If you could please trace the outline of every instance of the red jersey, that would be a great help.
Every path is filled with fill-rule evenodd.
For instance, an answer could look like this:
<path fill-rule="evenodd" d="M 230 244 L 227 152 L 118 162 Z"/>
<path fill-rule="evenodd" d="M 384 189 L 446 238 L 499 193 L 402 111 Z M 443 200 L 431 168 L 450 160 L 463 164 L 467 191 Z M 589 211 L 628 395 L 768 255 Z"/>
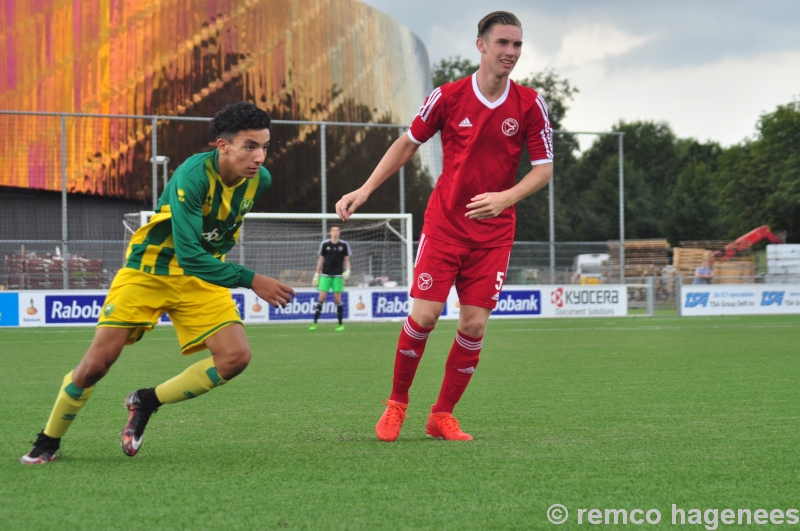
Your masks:
<path fill-rule="evenodd" d="M 496 218 L 477 220 L 466 218 L 467 206 L 476 195 L 489 192 L 499 192 L 512 188 L 516 183 L 516 175 L 524 143 L 526 142 L 532 165 L 551 163 L 553 159 L 552 131 L 544 98 L 535 91 L 508 80 L 505 93 L 495 102 L 489 102 L 478 90 L 476 74 L 472 76 L 444 85 L 433 91 L 413 121 L 408 134 L 411 140 L 418 144 L 424 143 L 438 131 L 442 131 L 443 171 L 429 200 L 425 215 L 423 233 L 427 236 L 459 245 L 477 248 L 501 247 L 513 243 L 516 217 L 515 206 L 506 209 Z"/>

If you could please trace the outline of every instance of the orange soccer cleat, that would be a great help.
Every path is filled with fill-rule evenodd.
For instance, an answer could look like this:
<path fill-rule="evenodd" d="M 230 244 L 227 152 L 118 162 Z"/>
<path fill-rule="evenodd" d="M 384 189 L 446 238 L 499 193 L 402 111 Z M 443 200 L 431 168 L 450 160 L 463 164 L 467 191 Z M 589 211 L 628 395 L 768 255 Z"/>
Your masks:
<path fill-rule="evenodd" d="M 407 416 L 406 414 L 407 404 L 405 404 L 391 400 L 384 400 L 383 404 L 388 406 L 380 418 L 375 428 L 376 434 L 381 441 L 388 442 L 395 441 L 398 437 L 404 421 Z"/>
<path fill-rule="evenodd" d="M 473 439 L 472 436 L 464 432 L 460 429 L 458 421 L 448 412 L 432 413 L 430 415 L 426 424 L 426 433 L 430 436 L 447 440 L 468 441 Z"/>

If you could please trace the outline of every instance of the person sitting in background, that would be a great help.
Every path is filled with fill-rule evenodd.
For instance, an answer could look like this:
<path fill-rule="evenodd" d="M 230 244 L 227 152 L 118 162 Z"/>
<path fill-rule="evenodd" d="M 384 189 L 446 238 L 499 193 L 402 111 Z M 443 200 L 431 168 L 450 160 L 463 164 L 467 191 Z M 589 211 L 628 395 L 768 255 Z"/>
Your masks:
<path fill-rule="evenodd" d="M 709 260 L 702 260 L 701 265 L 696 268 L 694 277 L 693 284 L 710 284 L 712 279 L 714 275 L 713 271 L 709 265 Z"/>

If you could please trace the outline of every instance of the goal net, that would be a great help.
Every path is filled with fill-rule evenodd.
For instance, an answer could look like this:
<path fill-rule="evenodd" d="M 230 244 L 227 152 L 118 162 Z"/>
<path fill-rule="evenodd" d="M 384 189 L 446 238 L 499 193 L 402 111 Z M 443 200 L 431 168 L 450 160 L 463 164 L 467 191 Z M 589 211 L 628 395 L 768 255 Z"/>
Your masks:
<path fill-rule="evenodd" d="M 311 287 L 321 242 L 329 237 L 329 227 L 335 223 L 341 227 L 341 238 L 351 246 L 351 275 L 346 284 L 350 286 L 363 286 L 410 287 L 413 274 L 413 246 L 411 214 L 355 214 L 344 223 L 334 214 L 299 214 L 247 213 L 245 217 L 239 241 L 226 256 L 226 261 L 238 263 L 261 274 L 275 278 L 293 287 Z M 152 211 L 126 214 L 123 221 L 126 235 L 126 245 L 132 234 L 153 215 Z"/>

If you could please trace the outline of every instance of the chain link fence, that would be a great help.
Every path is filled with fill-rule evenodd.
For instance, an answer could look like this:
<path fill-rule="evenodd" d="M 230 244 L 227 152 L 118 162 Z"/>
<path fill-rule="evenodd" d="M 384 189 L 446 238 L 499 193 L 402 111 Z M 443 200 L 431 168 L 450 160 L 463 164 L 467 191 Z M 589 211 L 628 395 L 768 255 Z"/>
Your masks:
<path fill-rule="evenodd" d="M 4 191 L 0 200 L 0 255 L 3 259 L 0 285 L 5 289 L 106 289 L 123 262 L 125 244 L 124 215 L 151 209 L 177 166 L 194 153 L 214 149 L 214 139 L 209 130 L 210 118 L 154 116 L 67 114 L 0 111 L 0 154 L 8 167 L 0 182 Z M 271 191 L 259 200 L 252 211 L 271 212 L 329 212 L 338 198 L 361 185 L 389 147 L 408 127 L 396 124 L 364 123 L 302 122 L 273 120 L 271 143 L 266 166 L 275 177 Z M 508 283 L 522 285 L 592 283 L 619 283 L 625 248 L 623 232 L 617 242 L 555 242 L 552 185 L 548 191 L 550 210 L 550 242 L 515 242 L 509 265 Z M 362 212 L 412 212 L 418 235 L 430 190 L 441 169 L 441 145 L 438 138 L 422 146 L 419 152 L 400 172 L 376 192 Z M 655 277 L 652 291 L 656 308 L 674 308 L 675 273 L 659 269 L 647 274 Z M 632 310 L 646 303 L 645 277 L 626 277 Z M 618 265 L 603 268 L 596 264 L 615 247 Z M 762 273 L 728 280 L 732 282 L 756 282 L 765 279 Z M 619 164 L 620 186 L 623 182 L 623 168 Z M 239 255 L 228 255 L 231 261 L 239 261 Z M 586 266 L 582 261 L 585 256 L 593 257 Z"/>

